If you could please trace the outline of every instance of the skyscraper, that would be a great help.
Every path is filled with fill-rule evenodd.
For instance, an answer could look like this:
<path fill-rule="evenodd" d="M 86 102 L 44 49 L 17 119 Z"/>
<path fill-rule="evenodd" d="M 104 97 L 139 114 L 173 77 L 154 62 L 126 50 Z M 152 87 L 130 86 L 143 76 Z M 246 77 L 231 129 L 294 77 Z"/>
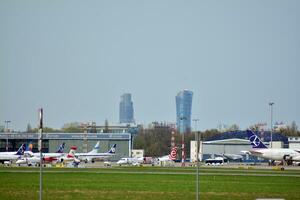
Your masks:
<path fill-rule="evenodd" d="M 192 104 L 193 92 L 188 90 L 183 90 L 178 93 L 176 97 L 176 106 L 177 124 L 177 130 L 181 133 L 190 132 L 191 130 L 191 114 Z"/>
<path fill-rule="evenodd" d="M 131 95 L 130 93 L 126 93 L 121 96 L 121 100 L 119 106 L 119 119 L 120 123 L 134 123 L 134 114 L 133 103 L 131 99 Z"/>

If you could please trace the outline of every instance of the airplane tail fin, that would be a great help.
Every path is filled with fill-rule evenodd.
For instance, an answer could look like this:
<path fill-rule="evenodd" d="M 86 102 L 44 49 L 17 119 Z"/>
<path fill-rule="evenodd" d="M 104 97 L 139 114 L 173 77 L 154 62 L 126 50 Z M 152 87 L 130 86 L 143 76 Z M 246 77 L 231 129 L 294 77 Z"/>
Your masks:
<path fill-rule="evenodd" d="M 76 146 L 72 146 L 67 156 L 69 158 L 74 158 L 75 157 L 75 153 L 77 149 L 77 147 Z"/>
<path fill-rule="evenodd" d="M 116 145 L 115 143 L 107 153 L 115 154 L 116 146 Z"/>
<path fill-rule="evenodd" d="M 252 148 L 267 148 L 267 147 L 260 139 L 252 130 L 247 130 L 247 134 L 249 139 L 252 146 Z"/>
<path fill-rule="evenodd" d="M 16 154 L 17 155 L 23 155 L 25 150 L 26 150 L 26 144 L 23 143 L 19 148 Z"/>
<path fill-rule="evenodd" d="M 55 152 L 58 153 L 63 153 L 64 152 L 65 142 L 63 142 L 59 147 L 57 151 Z"/>
<path fill-rule="evenodd" d="M 175 160 L 176 159 L 177 151 L 177 147 L 173 147 L 171 150 L 170 154 L 169 155 L 169 159 L 171 160 Z"/>
<path fill-rule="evenodd" d="M 30 141 L 28 145 L 26 147 L 26 151 L 28 151 L 32 152 L 33 146 L 32 141 Z"/>
<path fill-rule="evenodd" d="M 91 153 L 98 153 L 99 147 L 100 149 L 99 142 L 100 141 L 98 141 L 92 150 L 93 151 L 88 152 Z"/>

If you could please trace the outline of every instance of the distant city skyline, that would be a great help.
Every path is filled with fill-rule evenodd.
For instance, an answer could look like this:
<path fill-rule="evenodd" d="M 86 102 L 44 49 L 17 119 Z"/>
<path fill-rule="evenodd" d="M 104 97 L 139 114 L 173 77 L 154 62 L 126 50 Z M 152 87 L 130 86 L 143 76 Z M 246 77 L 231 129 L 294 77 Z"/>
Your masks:
<path fill-rule="evenodd" d="M 44 126 L 60 128 L 66 123 L 75 122 L 95 122 L 101 125 L 106 119 L 113 124 L 119 122 L 119 107 L 120 95 L 129 91 L 134 97 L 134 117 L 139 124 L 147 124 L 155 121 L 176 122 L 176 113 L 174 97 L 179 91 L 186 88 L 193 91 L 192 119 L 199 119 L 197 127 L 200 130 L 215 128 L 220 124 L 237 124 L 242 130 L 258 122 L 270 124 L 270 109 L 269 102 L 273 101 L 273 122 L 280 121 L 290 124 L 294 121 L 300 127 L 300 94 L 299 89 L 300 59 L 299 55 L 300 45 L 300 1 L 291 0 L 215 1 L 97 1 L 91 0 L 89 3 L 77 0 L 71 1 L 17 1 L 1 0 L 0 5 L 0 125 L 5 125 L 4 121 L 11 121 L 8 126 L 16 130 L 25 130 L 28 123 L 35 128 L 38 120 L 38 108 L 44 108 Z"/>

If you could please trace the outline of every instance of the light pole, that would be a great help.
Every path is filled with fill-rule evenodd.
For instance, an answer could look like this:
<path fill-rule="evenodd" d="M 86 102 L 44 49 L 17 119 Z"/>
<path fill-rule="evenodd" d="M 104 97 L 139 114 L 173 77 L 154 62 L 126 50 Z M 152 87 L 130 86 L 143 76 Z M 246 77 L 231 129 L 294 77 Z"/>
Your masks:
<path fill-rule="evenodd" d="M 196 200 L 199 200 L 199 132 L 197 126 L 198 121 L 199 123 L 199 119 L 193 119 L 193 120 L 195 123 L 195 132 L 196 148 L 196 163 L 197 167 L 196 174 Z"/>
<path fill-rule="evenodd" d="M 4 121 L 6 125 L 7 138 L 6 136 L 6 151 L 8 151 L 8 129 L 9 131 L 8 126 L 11 121 L 10 120 L 6 120 Z"/>
<path fill-rule="evenodd" d="M 270 130 L 271 136 L 270 134 L 271 143 L 270 148 L 272 148 L 273 136 L 272 138 L 273 132 L 273 108 L 274 102 L 269 102 L 270 109 L 271 113 L 271 132 Z"/>

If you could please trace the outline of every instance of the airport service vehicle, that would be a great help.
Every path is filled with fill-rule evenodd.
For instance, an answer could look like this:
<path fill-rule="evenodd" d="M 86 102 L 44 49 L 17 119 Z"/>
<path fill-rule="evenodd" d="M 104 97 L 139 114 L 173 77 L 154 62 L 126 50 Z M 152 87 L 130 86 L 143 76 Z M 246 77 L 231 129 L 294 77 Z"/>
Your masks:
<path fill-rule="evenodd" d="M 23 155 L 26 148 L 26 146 L 27 145 L 23 144 L 19 147 L 18 151 L 14 152 L 0 152 L 0 162 L 5 163 L 10 162 L 10 163 L 18 159 Z"/>
<path fill-rule="evenodd" d="M 300 151 L 298 150 L 289 149 L 285 148 L 275 148 L 269 149 L 252 130 L 247 130 L 247 134 L 252 146 L 252 149 L 248 151 L 242 151 L 245 153 L 274 161 L 283 161 L 281 162 L 286 163 L 289 165 L 293 164 L 294 161 L 300 161 Z"/>
<path fill-rule="evenodd" d="M 116 144 L 114 144 L 108 152 L 104 153 L 98 153 L 99 145 L 99 141 L 98 141 L 92 151 L 91 151 L 87 153 L 75 153 L 75 157 L 79 159 L 80 161 L 84 161 L 85 163 L 90 162 L 94 163 L 97 160 L 105 160 L 115 155 L 116 148 Z"/>
<path fill-rule="evenodd" d="M 215 158 L 210 158 L 205 160 L 205 165 L 222 165 L 228 161 L 222 157 L 217 157 Z"/>

